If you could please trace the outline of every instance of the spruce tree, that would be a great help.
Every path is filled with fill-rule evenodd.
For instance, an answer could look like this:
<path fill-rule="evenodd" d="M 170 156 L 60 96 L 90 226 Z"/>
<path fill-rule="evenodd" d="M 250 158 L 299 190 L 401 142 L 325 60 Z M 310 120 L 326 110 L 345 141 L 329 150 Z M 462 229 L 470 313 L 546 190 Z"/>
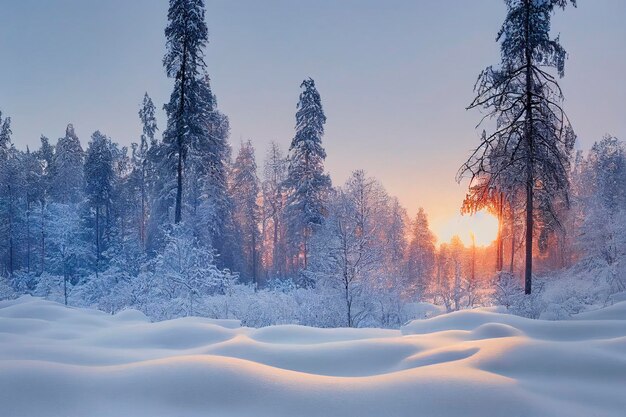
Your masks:
<path fill-rule="evenodd" d="M 9 117 L 2 118 L 2 113 L 0 110 L 0 161 L 5 161 L 8 157 L 8 153 L 11 146 L 11 133 L 12 135 L 11 126 L 11 118 Z"/>
<path fill-rule="evenodd" d="M 16 268 L 16 218 L 19 212 L 18 207 L 18 201 L 19 195 L 18 188 L 21 182 L 21 175 L 22 171 L 18 168 L 20 164 L 16 159 L 18 154 L 11 142 L 11 121 L 10 117 L 6 117 L 2 121 L 2 114 L 0 111 L 0 214 L 1 218 L 0 227 L 0 249 L 2 257 L 3 267 L 1 271 L 5 275 L 11 276 Z"/>
<path fill-rule="evenodd" d="M 110 139 L 97 130 L 92 136 L 87 150 L 84 168 L 86 183 L 85 191 L 89 205 L 94 217 L 94 224 L 93 226 L 96 258 L 95 269 L 97 275 L 99 273 L 102 254 L 105 249 L 105 244 L 109 242 L 103 242 L 103 237 L 110 238 L 110 234 L 112 226 L 112 214 L 111 205 L 115 183 L 115 174 L 114 176 L 112 145 Z"/>
<path fill-rule="evenodd" d="M 256 173 L 257 169 L 253 147 L 250 140 L 242 144 L 232 168 L 230 185 L 234 206 L 234 217 L 241 241 L 242 254 L 245 262 L 242 274 L 245 278 L 249 278 L 256 287 L 259 283 L 260 261 L 260 250 L 261 240 L 259 228 L 260 220 L 260 208 L 258 203 L 259 191 L 259 181 Z"/>
<path fill-rule="evenodd" d="M 331 184 L 329 176 L 324 173 L 324 161 L 327 155 L 322 145 L 322 139 L 326 117 L 323 111 L 320 95 L 317 90 L 313 79 L 309 78 L 303 81 L 300 86 L 303 90 L 300 95 L 296 115 L 296 132 L 289 149 L 289 163 L 286 184 L 289 190 L 286 210 L 291 245 L 298 251 L 292 261 L 292 268 L 296 270 L 307 267 L 308 244 L 315 227 L 322 224 L 325 212 L 325 197 Z"/>
<path fill-rule="evenodd" d="M 149 157 L 150 149 L 157 146 L 155 135 L 158 128 L 156 123 L 155 110 L 156 110 L 152 100 L 146 91 L 143 99 L 142 106 L 139 111 L 139 117 L 142 124 L 142 132 L 139 147 L 134 156 L 135 165 L 134 170 L 134 175 L 137 181 L 140 195 L 139 216 L 139 236 L 143 251 L 146 245 L 146 231 L 149 208 L 150 182 L 155 174 L 153 166 Z"/>
<path fill-rule="evenodd" d="M 423 208 L 420 207 L 412 224 L 411 231 L 411 238 L 408 248 L 407 267 L 410 280 L 418 295 L 423 295 L 427 289 L 433 276 L 435 268 L 435 258 L 436 252 L 435 247 L 436 239 L 429 227 L 428 218 Z"/>
<path fill-rule="evenodd" d="M 51 184 L 51 192 L 53 201 L 66 204 L 80 202 L 82 198 L 84 183 L 83 167 L 84 153 L 79 140 L 75 133 L 74 128 L 72 124 L 68 124 L 65 137 L 59 139 L 55 148 L 55 152 L 53 162 Z"/>
<path fill-rule="evenodd" d="M 269 271 L 272 277 L 285 277 L 285 269 L 287 252 L 286 247 L 286 240 L 284 216 L 286 190 L 284 184 L 287 174 L 287 161 L 277 144 L 273 141 L 264 163 L 263 200 L 264 258 L 271 260 L 271 270 Z"/>
<path fill-rule="evenodd" d="M 43 213 L 38 208 L 39 205 L 43 205 L 44 195 L 45 190 L 44 186 L 43 167 L 36 153 L 31 153 L 27 146 L 27 150 L 23 157 L 23 165 L 25 177 L 25 197 L 26 203 L 25 224 L 26 228 L 24 237 L 26 248 L 26 261 L 25 259 L 26 272 L 30 274 L 34 258 L 32 255 L 36 240 L 36 231 L 41 224 L 41 219 L 37 218 Z"/>
<path fill-rule="evenodd" d="M 40 234 L 39 239 L 40 268 L 39 273 L 43 273 L 45 268 L 46 250 L 46 235 L 47 229 L 45 212 L 50 199 L 49 196 L 51 183 L 53 176 L 54 146 L 49 144 L 49 139 L 43 135 L 40 138 L 41 145 L 36 155 L 42 167 L 41 186 L 41 197 L 39 218 L 40 222 L 39 231 Z"/>
<path fill-rule="evenodd" d="M 175 84 L 169 102 L 165 107 L 168 117 L 167 127 L 164 133 L 164 142 L 166 146 L 166 155 L 175 167 L 176 177 L 176 189 L 174 223 L 178 223 L 182 220 L 183 186 L 184 163 L 188 153 L 191 142 L 196 138 L 206 134 L 201 104 L 202 100 L 200 82 L 206 66 L 203 50 L 208 41 L 208 32 L 205 20 L 205 8 L 203 0 L 170 0 L 168 15 L 168 24 L 165 30 L 167 52 L 162 60 L 168 77 L 174 78 Z"/>

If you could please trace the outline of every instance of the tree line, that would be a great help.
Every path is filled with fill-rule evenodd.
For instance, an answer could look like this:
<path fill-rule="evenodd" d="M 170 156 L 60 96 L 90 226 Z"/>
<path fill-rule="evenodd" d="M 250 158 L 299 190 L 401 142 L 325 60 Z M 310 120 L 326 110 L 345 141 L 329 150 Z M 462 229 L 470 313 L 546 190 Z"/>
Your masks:
<path fill-rule="evenodd" d="M 563 75 L 565 52 L 557 39 L 549 38 L 550 20 L 555 8 L 565 8 L 567 0 L 507 0 L 508 14 L 497 39 L 501 42 L 502 62 L 498 68 L 489 67 L 478 76 L 475 99 L 469 107 L 486 109 L 485 128 L 478 147 L 458 173 L 472 178 L 461 211 L 470 214 L 487 209 L 499 219 L 498 239 L 489 247 L 465 246 L 458 237 L 439 245 L 422 208 L 412 218 L 382 184 L 362 170 L 355 170 L 344 184 L 334 185 L 325 170 L 324 128 L 326 120 L 319 91 L 312 78 L 302 80 L 295 116 L 295 132 L 287 151 L 274 142 L 259 165 L 251 140 L 241 142 L 234 150 L 229 142 L 229 119 L 219 110 L 203 57 L 208 37 L 203 0 L 171 0 L 165 34 L 167 52 L 163 60 L 166 75 L 173 80 L 172 94 L 164 107 L 167 119 L 161 135 L 156 118 L 156 106 L 146 92 L 137 115 L 143 132 L 130 147 L 121 146 L 99 130 L 93 133 L 84 150 L 71 123 L 55 144 L 42 135 L 39 150 L 18 150 L 12 142 L 11 120 L 0 115 L 0 297 L 28 293 L 76 305 L 97 306 L 112 313 L 126 307 L 137 308 L 156 319 L 196 314 L 241 319 L 252 326 L 288 322 L 322 326 L 396 326 L 420 314 L 418 301 L 432 301 L 450 311 L 496 302 L 516 309 L 524 315 L 538 315 L 537 298 L 519 296 L 531 292 L 532 276 L 583 264 L 606 272 L 606 294 L 626 289 L 620 267 L 626 248 L 624 221 L 626 166 L 623 142 L 609 136 L 596 143 L 590 152 L 573 155 L 574 133 L 562 107 L 563 97 L 556 79 Z"/>

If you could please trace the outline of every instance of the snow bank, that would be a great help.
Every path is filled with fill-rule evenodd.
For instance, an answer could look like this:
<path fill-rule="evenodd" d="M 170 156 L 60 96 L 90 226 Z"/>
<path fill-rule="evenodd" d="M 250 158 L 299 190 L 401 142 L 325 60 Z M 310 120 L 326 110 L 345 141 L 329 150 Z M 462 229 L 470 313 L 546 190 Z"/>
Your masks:
<path fill-rule="evenodd" d="M 0 302 L 0 415 L 8 417 L 29 416 L 99 417 L 292 416 L 409 416 L 448 417 L 622 416 L 626 405 L 626 301 L 606 309 L 582 314 L 570 321 L 536 321 L 485 310 L 462 311 L 408 323 L 401 331 L 372 329 L 320 329 L 289 325 L 255 329 L 240 327 L 237 322 L 190 318 L 151 323 L 141 313 L 131 310 L 112 315 L 92 310 L 70 308 L 29 296 L 17 300 Z"/>

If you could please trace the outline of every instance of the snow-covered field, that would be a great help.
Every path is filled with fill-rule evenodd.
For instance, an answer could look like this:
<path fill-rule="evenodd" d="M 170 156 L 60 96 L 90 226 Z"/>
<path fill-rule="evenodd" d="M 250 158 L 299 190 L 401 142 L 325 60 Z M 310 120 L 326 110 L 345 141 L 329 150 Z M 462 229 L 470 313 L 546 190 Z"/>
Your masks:
<path fill-rule="evenodd" d="M 75 309 L 30 297 L 23 297 L 17 300 L 0 302 L 0 415 L 4 417 L 30 416 L 99 417 L 359 416 L 568 417 L 623 417 L 626 412 L 626 301 L 567 321 L 535 321 L 487 310 L 464 311 L 410 323 L 399 331 L 371 329 L 319 329 L 288 325 L 255 329 L 239 327 L 238 322 L 191 318 L 152 323 L 136 310 L 113 315 L 91 310 Z"/>

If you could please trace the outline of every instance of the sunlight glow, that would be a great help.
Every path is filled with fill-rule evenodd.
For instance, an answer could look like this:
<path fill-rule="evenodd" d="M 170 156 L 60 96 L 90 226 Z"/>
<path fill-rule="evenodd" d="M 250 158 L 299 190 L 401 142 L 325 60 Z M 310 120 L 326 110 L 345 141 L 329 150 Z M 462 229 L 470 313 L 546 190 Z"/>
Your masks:
<path fill-rule="evenodd" d="M 474 234 L 477 246 L 488 246 L 497 238 L 498 222 L 496 217 L 484 211 L 471 215 L 458 215 L 443 223 L 435 232 L 438 238 L 438 244 L 450 242 L 453 236 L 458 235 L 466 247 L 471 246 L 472 242 L 471 235 Z"/>

